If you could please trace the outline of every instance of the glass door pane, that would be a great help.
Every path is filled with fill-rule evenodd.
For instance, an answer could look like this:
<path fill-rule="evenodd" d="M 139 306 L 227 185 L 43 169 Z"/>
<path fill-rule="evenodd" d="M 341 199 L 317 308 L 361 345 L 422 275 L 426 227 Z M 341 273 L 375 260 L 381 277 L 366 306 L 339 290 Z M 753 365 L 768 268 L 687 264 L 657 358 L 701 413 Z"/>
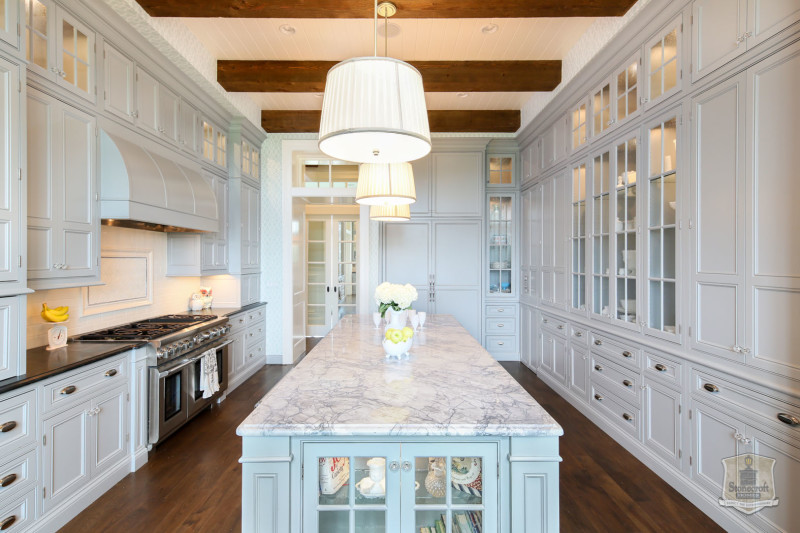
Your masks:
<path fill-rule="evenodd" d="M 512 157 L 489 157 L 489 185 L 513 185 L 513 180 Z"/>
<path fill-rule="evenodd" d="M 610 248 L 609 224 L 610 212 L 610 152 L 606 151 L 596 156 L 593 161 L 593 204 L 592 241 L 593 250 L 592 281 L 592 313 L 603 316 L 610 316 L 609 304 Z"/>
<path fill-rule="evenodd" d="M 616 146 L 616 216 L 615 220 L 616 268 L 614 273 L 616 295 L 615 318 L 635 324 L 637 315 L 637 206 L 636 202 L 637 166 L 637 142 L 635 137 Z"/>
<path fill-rule="evenodd" d="M 573 150 L 576 149 L 582 145 L 587 141 L 587 109 L 586 98 L 572 111 L 572 146 Z"/>
<path fill-rule="evenodd" d="M 616 97 L 617 119 L 621 121 L 638 110 L 638 71 L 639 61 L 637 57 L 626 68 L 618 72 L 616 78 Z"/>
<path fill-rule="evenodd" d="M 489 223 L 488 235 L 489 241 L 488 245 L 489 251 L 489 294 L 510 294 L 512 290 L 512 259 L 513 233 L 512 226 L 514 222 L 513 211 L 513 196 L 489 196 Z"/>
<path fill-rule="evenodd" d="M 309 334 L 315 334 L 311 327 L 316 326 L 325 327 L 327 319 L 326 306 L 327 302 L 326 291 L 329 286 L 328 282 L 327 261 L 327 222 L 323 220 L 308 220 L 307 225 L 307 323 L 309 327 Z"/>
<path fill-rule="evenodd" d="M 45 70 L 49 70 L 48 43 L 48 5 L 38 0 L 25 0 L 26 53 L 26 57 L 29 62 L 40 67 Z"/>
<path fill-rule="evenodd" d="M 572 216 L 572 230 L 571 234 L 572 252 L 572 308 L 585 310 L 586 286 L 586 267 L 585 263 L 586 245 L 586 165 L 582 164 L 573 169 Z"/>
<path fill-rule="evenodd" d="M 337 221 L 337 273 L 336 285 L 338 320 L 348 314 L 356 314 L 357 303 L 357 221 L 353 220 Z"/>
<path fill-rule="evenodd" d="M 592 104 L 593 122 L 593 135 L 598 135 L 611 126 L 611 105 L 610 84 L 606 83 L 593 96 Z"/>

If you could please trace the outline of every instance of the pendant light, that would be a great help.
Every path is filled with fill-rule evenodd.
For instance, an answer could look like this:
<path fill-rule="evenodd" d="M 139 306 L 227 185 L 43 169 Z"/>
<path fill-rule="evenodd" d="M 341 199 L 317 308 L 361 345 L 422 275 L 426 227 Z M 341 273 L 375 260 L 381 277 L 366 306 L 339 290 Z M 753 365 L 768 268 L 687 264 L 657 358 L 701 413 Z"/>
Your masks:
<path fill-rule="evenodd" d="M 376 205 L 370 206 L 370 219 L 375 221 L 394 222 L 401 222 L 410 220 L 410 208 L 408 204 L 402 204 L 404 205 L 380 206 Z"/>
<path fill-rule="evenodd" d="M 396 12 L 396 6 L 386 1 L 379 5 L 375 0 L 374 25 L 374 56 L 352 58 L 338 63 L 328 71 L 324 95 L 319 133 L 319 149 L 332 158 L 360 163 L 394 163 L 419 159 L 430 153 L 431 141 L 422 78 L 418 70 L 409 64 L 394 58 L 377 56 L 377 18 L 379 10 L 386 20 Z"/>
<path fill-rule="evenodd" d="M 359 165 L 359 174 L 355 199 L 357 203 L 368 205 L 380 205 L 384 206 L 410 204 L 416 202 L 416 197 L 412 166 L 407 162 L 400 163 L 372 163 Z"/>

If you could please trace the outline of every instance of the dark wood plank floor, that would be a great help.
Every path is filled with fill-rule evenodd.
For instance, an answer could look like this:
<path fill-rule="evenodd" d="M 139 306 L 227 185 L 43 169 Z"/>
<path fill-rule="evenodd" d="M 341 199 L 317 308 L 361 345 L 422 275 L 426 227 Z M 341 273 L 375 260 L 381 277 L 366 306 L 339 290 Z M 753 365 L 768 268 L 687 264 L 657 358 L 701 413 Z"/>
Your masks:
<path fill-rule="evenodd" d="M 238 460 L 241 450 L 235 428 L 252 410 L 255 403 L 289 371 L 292 367 L 271 365 L 261 370 L 230 394 L 221 407 L 204 412 L 159 447 L 144 467 L 125 478 L 64 527 L 61 531 L 83 533 L 90 531 L 203 532 L 237 532 L 241 529 L 240 517 L 241 469 Z M 719 527 L 549 388 L 529 370 L 519 363 L 503 363 L 504 367 L 523 385 L 564 428 L 566 434 L 561 440 L 561 527 L 563 532 L 680 532 L 722 531 Z"/>

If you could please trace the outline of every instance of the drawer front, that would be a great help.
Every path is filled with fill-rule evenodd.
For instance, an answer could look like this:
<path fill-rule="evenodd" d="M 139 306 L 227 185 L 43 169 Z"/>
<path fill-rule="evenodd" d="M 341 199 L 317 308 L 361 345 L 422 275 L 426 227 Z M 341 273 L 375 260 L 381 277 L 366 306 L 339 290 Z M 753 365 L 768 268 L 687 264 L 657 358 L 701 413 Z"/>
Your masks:
<path fill-rule="evenodd" d="M 516 316 L 516 306 L 512 305 L 486 305 L 486 316 L 497 317 L 512 316 Z"/>
<path fill-rule="evenodd" d="M 247 368 L 257 364 L 260 360 L 261 364 L 265 364 L 265 343 L 261 342 L 247 347 L 243 353 L 243 360 L 240 368 Z"/>
<path fill-rule="evenodd" d="M 693 394 L 696 398 L 718 403 L 721 408 L 726 409 L 735 408 L 744 413 L 754 412 L 760 415 L 773 426 L 778 427 L 797 438 L 800 438 L 800 406 L 769 397 L 735 384 L 714 374 L 694 369 L 692 377 Z"/>
<path fill-rule="evenodd" d="M 247 326 L 248 317 L 247 313 L 238 313 L 229 317 L 229 321 L 231 326 L 231 333 L 236 333 L 245 330 Z"/>
<path fill-rule="evenodd" d="M 265 325 L 261 324 L 255 324 L 247 329 L 245 336 L 245 342 L 247 346 L 249 346 L 265 339 Z"/>
<path fill-rule="evenodd" d="M 257 323 L 261 323 L 264 321 L 265 313 L 265 307 L 263 306 L 258 307 L 258 308 L 251 310 L 246 313 L 247 317 L 247 325 L 249 326 L 253 325 Z"/>
<path fill-rule="evenodd" d="M 567 333 L 567 328 L 568 326 L 565 320 L 549 315 L 541 314 L 541 323 L 542 327 L 547 329 L 553 333 L 561 336 L 566 337 Z"/>
<path fill-rule="evenodd" d="M 678 362 L 650 352 L 644 352 L 645 372 L 647 376 L 660 381 L 666 384 L 680 388 L 682 381 L 682 364 Z"/>
<path fill-rule="evenodd" d="M 588 345 L 589 341 L 589 332 L 585 329 L 571 324 L 569 327 L 570 339 L 575 343 L 579 343 L 583 345 Z"/>
<path fill-rule="evenodd" d="M 515 352 L 515 342 L 516 338 L 515 336 L 495 335 L 486 335 L 486 348 L 490 353 L 501 354 L 511 353 Z"/>
<path fill-rule="evenodd" d="M 32 489 L 18 499 L 7 504 L 5 498 L 0 509 L 0 527 L 6 532 L 24 531 L 34 521 L 34 509 L 35 489 Z"/>
<path fill-rule="evenodd" d="M 640 382 L 641 378 L 638 374 L 629 369 L 616 364 L 605 358 L 594 353 L 591 358 L 591 376 L 592 382 L 599 382 L 621 398 L 636 406 L 641 406 L 639 391 L 641 383 Z"/>
<path fill-rule="evenodd" d="M 35 484 L 37 477 L 36 449 L 33 449 L 25 454 L 0 465 L 0 501 L 10 501 L 10 498 L 22 492 L 27 488 Z"/>
<path fill-rule="evenodd" d="M 597 334 L 593 332 L 591 335 L 591 348 L 593 352 L 600 353 L 612 361 L 638 370 L 640 368 L 641 350 L 612 339 L 606 336 Z"/>
<path fill-rule="evenodd" d="M 635 438 L 640 440 L 640 413 L 639 409 L 616 397 L 601 386 L 596 384 L 592 384 L 591 401 L 595 409 L 606 417 L 619 427 Z"/>
<path fill-rule="evenodd" d="M 127 358 L 119 358 L 100 365 L 90 370 L 77 373 L 69 377 L 59 380 L 44 387 L 43 414 L 75 405 L 90 398 L 94 392 L 108 386 L 114 386 L 122 384 L 127 378 Z"/>
<path fill-rule="evenodd" d="M 23 447 L 35 441 L 36 435 L 36 390 L 31 390 L 23 394 L 0 401 L 0 460 L 19 450 Z"/>
<path fill-rule="evenodd" d="M 516 320 L 512 317 L 508 317 L 506 318 L 486 318 L 486 329 L 487 333 L 516 333 Z"/>

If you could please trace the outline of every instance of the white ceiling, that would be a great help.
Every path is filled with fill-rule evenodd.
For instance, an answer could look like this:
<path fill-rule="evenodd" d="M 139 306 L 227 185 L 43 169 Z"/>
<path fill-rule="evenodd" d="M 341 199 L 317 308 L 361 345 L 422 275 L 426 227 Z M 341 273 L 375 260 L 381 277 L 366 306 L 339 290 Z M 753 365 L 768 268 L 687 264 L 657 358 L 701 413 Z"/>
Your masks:
<path fill-rule="evenodd" d="M 530 19 L 395 19 L 390 21 L 388 48 L 389 55 L 406 61 L 531 60 L 562 59 L 596 18 L 537 18 Z M 271 19 L 181 18 L 181 22 L 191 30 L 215 58 L 235 60 L 319 60 L 336 61 L 348 58 L 373 54 L 373 21 L 369 19 Z M 461 98 L 457 93 L 426 93 L 428 109 L 520 109 L 534 93 L 473 93 Z M 247 93 L 265 110 L 321 109 L 321 97 L 307 93 Z M 492 23 L 499 26 L 494 33 L 484 33 L 481 29 Z M 285 25 L 295 28 L 293 34 L 283 33 L 280 28 Z M 383 55 L 384 39 L 379 35 L 379 55 Z"/>

